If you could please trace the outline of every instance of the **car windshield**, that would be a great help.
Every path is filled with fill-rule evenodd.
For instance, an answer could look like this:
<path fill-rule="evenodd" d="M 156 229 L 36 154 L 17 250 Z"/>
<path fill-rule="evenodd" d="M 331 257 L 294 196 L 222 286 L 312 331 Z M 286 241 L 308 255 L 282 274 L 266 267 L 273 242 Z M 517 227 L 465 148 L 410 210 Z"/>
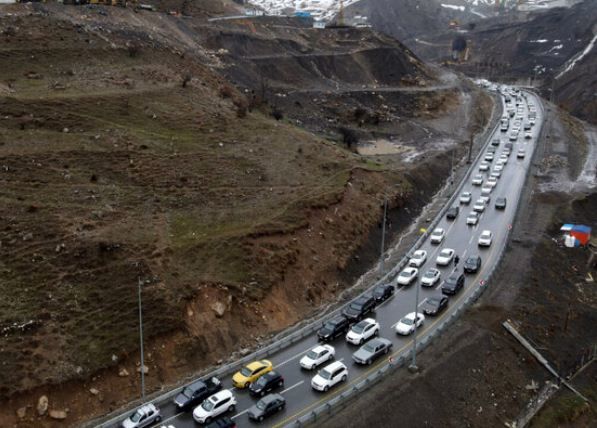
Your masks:
<path fill-rule="evenodd" d="M 194 392 L 193 391 L 191 388 L 187 387 L 182 391 L 182 394 L 188 398 L 190 398 L 192 397 Z"/>
<path fill-rule="evenodd" d="M 138 422 L 143 415 L 144 414 L 139 411 L 137 411 L 131 415 L 130 420 L 133 422 Z"/>
<path fill-rule="evenodd" d="M 451 250 L 442 250 L 440 254 L 443 256 L 447 256 L 451 255 Z"/>
<path fill-rule="evenodd" d="M 319 356 L 319 354 L 313 350 L 310 350 L 306 355 L 308 358 L 314 360 L 318 358 Z"/>
<path fill-rule="evenodd" d="M 399 276 L 405 277 L 409 277 L 411 275 L 411 271 L 404 271 L 402 272 L 401 272 Z"/>
<path fill-rule="evenodd" d="M 256 405 L 256 407 L 260 410 L 264 410 L 266 407 L 266 402 L 263 400 L 259 400 Z"/>
<path fill-rule="evenodd" d="M 429 298 L 427 301 L 428 305 L 433 307 L 437 306 L 439 303 L 439 299 L 435 298 Z"/>
<path fill-rule="evenodd" d="M 367 344 L 363 346 L 363 350 L 370 352 L 373 352 L 374 350 L 374 345 L 370 342 L 367 343 Z"/>
<path fill-rule="evenodd" d="M 436 275 L 436 271 L 430 270 L 426 272 L 425 275 L 426 278 L 432 278 Z"/>
<path fill-rule="evenodd" d="M 469 259 L 468 257 L 467 264 L 474 264 L 476 263 L 476 259 L 474 257 L 470 257 Z"/>
<path fill-rule="evenodd" d="M 326 370 L 322 370 L 319 372 L 319 376 L 327 380 L 331 378 L 331 373 Z"/>
<path fill-rule="evenodd" d="M 251 376 L 252 372 L 248 367 L 243 367 L 240 371 L 241 375 L 247 377 Z"/>
<path fill-rule="evenodd" d="M 432 235 L 435 236 L 440 236 L 442 235 L 442 231 L 437 230 L 433 232 Z"/>
<path fill-rule="evenodd" d="M 202 404 L 201 407 L 205 410 L 209 412 L 210 411 L 214 408 L 214 403 L 208 399 L 209 400 L 205 400 Z"/>
<path fill-rule="evenodd" d="M 406 317 L 402 319 L 401 323 L 407 325 L 412 325 L 414 320 L 412 318 Z"/>
<path fill-rule="evenodd" d="M 352 329 L 355 333 L 359 334 L 363 332 L 366 326 L 368 326 L 369 323 L 365 322 L 360 322 L 352 327 Z"/>
<path fill-rule="evenodd" d="M 264 386 L 267 382 L 267 381 L 266 377 L 262 376 L 263 377 L 260 377 L 256 383 L 257 386 Z"/>
<path fill-rule="evenodd" d="M 362 308 L 362 304 L 354 302 L 356 303 L 350 303 L 350 308 L 356 311 L 360 311 Z"/>

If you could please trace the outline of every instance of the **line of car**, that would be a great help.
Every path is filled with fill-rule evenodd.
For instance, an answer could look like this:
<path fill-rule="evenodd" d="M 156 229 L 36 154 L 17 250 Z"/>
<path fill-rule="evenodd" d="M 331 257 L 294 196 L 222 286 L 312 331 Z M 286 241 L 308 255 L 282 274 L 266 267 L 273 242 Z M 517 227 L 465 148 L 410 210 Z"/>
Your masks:
<path fill-rule="evenodd" d="M 366 294 L 349 303 L 339 315 L 325 322 L 317 333 L 320 343 L 306 352 L 299 361 L 300 368 L 311 371 L 323 366 L 311 379 L 311 387 L 317 391 L 326 392 L 336 385 L 348 380 L 348 366 L 341 360 L 335 360 L 336 352 L 330 342 L 344 335 L 346 343 L 360 347 L 351 355 L 354 363 L 360 365 L 369 365 L 381 356 L 391 352 L 393 345 L 389 339 L 379 337 L 381 326 L 371 315 L 376 307 L 394 295 L 397 287 L 405 287 L 416 283 L 419 275 L 419 270 L 427 261 L 427 250 L 417 250 L 410 256 L 407 266 L 396 277 L 392 283 L 378 285 L 371 294 Z M 185 387 L 174 399 L 177 409 L 182 412 L 191 410 L 195 421 L 210 428 L 229 428 L 237 426 L 231 418 L 221 416 L 235 411 L 237 403 L 233 390 L 248 389 L 251 396 L 258 397 L 258 401 L 246 411 L 249 419 L 260 422 L 270 415 L 283 410 L 286 404 L 285 398 L 277 390 L 284 388 L 284 379 L 281 373 L 275 370 L 271 361 L 264 359 L 247 364 L 232 376 L 232 389 L 223 388 L 222 382 L 215 377 L 205 380 L 199 380 Z M 501 142 L 499 138 L 492 141 L 479 166 L 480 173 L 472 177 L 472 185 L 481 187 L 481 196 L 473 203 L 472 191 L 463 191 L 459 198 L 459 204 L 448 209 L 445 216 L 449 220 L 457 220 L 461 205 L 466 206 L 473 204 L 472 210 L 466 218 L 466 225 L 476 225 L 489 202 L 513 147 L 511 142 L 506 142 L 495 165 L 491 168 Z M 450 298 L 465 287 L 465 274 L 474 274 L 481 268 L 482 260 L 480 254 L 473 254 L 464 261 L 462 272 L 455 268 L 437 288 L 441 288 L 441 294 L 428 297 L 422 302 L 421 311 L 411 312 L 402 317 L 393 327 L 397 335 L 410 335 L 423 325 L 426 316 L 436 316 L 448 307 Z M 421 276 L 420 285 L 428 288 L 435 287 L 441 281 L 442 269 L 458 263 L 458 256 L 453 248 L 441 248 L 435 260 L 436 267 L 431 267 Z M 160 410 L 149 402 L 138 408 L 123 421 L 122 428 L 138 428 L 151 425 L 161 420 Z M 435 228 L 430 235 L 430 244 L 441 245 L 446 237 L 446 231 L 442 228 Z M 491 246 L 494 234 L 489 230 L 483 230 L 478 239 L 478 247 L 486 248 Z M 497 197 L 494 204 L 496 210 L 505 210 L 507 205 L 506 197 Z M 508 131 L 509 119 L 506 115 L 502 120 L 500 131 Z M 517 158 L 524 158 L 524 149 L 519 149 Z M 530 120 L 524 126 L 530 133 Z M 519 93 L 515 95 L 518 108 L 520 97 Z M 516 121 L 513 125 L 514 131 L 518 126 Z M 508 106 L 507 111 L 511 114 L 512 109 Z"/>

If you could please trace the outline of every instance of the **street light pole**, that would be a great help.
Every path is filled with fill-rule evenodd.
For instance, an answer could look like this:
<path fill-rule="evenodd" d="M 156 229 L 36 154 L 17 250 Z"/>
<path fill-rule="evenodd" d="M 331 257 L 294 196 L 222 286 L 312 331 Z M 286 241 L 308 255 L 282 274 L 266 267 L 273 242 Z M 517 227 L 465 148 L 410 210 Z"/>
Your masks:
<path fill-rule="evenodd" d="M 380 258 L 380 272 L 381 276 L 383 276 L 385 271 L 384 254 L 385 250 L 385 230 L 387 211 L 387 196 L 384 195 L 384 213 L 382 227 L 381 247 Z"/>
<path fill-rule="evenodd" d="M 138 300 L 139 322 L 140 349 L 140 355 L 141 365 L 140 369 L 141 377 L 141 396 L 143 401 L 145 401 L 145 372 L 144 357 L 143 334 L 142 311 L 141 289 L 142 283 L 140 276 L 138 278 Z"/>
<path fill-rule="evenodd" d="M 417 337 L 417 326 L 418 316 L 419 294 L 419 285 L 415 284 L 416 289 L 415 306 L 415 314 L 414 325 L 413 340 L 412 361 L 410 367 L 409 365 L 409 369 L 412 373 L 418 371 L 418 368 L 416 364 L 416 359 Z"/>

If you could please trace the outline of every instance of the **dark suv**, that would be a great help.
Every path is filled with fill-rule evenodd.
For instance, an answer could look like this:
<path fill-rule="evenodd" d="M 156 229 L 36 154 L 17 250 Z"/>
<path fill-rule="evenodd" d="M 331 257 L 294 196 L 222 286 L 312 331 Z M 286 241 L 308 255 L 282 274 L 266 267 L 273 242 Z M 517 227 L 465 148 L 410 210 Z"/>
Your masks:
<path fill-rule="evenodd" d="M 263 396 L 267 393 L 277 388 L 280 388 L 284 386 L 284 380 L 281 374 L 275 371 L 271 371 L 266 374 L 262 376 L 256 381 L 252 383 L 249 388 L 251 395 Z"/>
<path fill-rule="evenodd" d="M 212 422 L 206 426 L 204 427 L 207 428 L 236 428 L 236 424 L 233 420 L 228 417 L 224 417 L 224 418 L 217 419 Z"/>
<path fill-rule="evenodd" d="M 454 272 L 446 279 L 442 285 L 442 293 L 448 295 L 454 295 L 463 288 L 465 279 L 464 274 L 458 272 Z"/>
<path fill-rule="evenodd" d="M 329 341 L 334 339 L 345 334 L 348 330 L 350 326 L 349 322 L 344 316 L 338 316 L 326 322 L 318 332 L 318 338 L 323 341 Z"/>
<path fill-rule="evenodd" d="M 506 208 L 507 200 L 505 197 L 498 197 L 495 202 L 495 208 L 498 209 L 503 210 Z"/>
<path fill-rule="evenodd" d="M 446 213 L 446 218 L 452 220 L 456 219 L 456 218 L 458 215 L 459 211 L 459 207 L 458 206 L 454 206 L 450 208 L 449 208 Z"/>
<path fill-rule="evenodd" d="M 395 291 L 395 287 L 393 285 L 389 284 L 381 284 L 376 287 L 373 292 L 373 296 L 376 302 L 378 303 L 382 302 L 386 300 L 393 295 Z"/>
<path fill-rule="evenodd" d="M 479 269 L 481 266 L 481 257 L 477 255 L 473 256 L 468 257 L 464 264 L 464 272 L 467 273 L 476 273 Z"/>
<path fill-rule="evenodd" d="M 359 298 L 351 303 L 344 309 L 342 313 L 349 321 L 353 322 L 357 322 L 364 318 L 365 315 L 373 311 L 375 305 L 375 301 L 373 297 L 368 295 L 366 295 Z"/>
<path fill-rule="evenodd" d="M 220 380 L 215 377 L 209 379 L 204 381 L 199 380 L 187 386 L 175 397 L 174 402 L 177 407 L 181 410 L 186 410 L 197 405 L 202 403 L 205 399 L 221 390 L 222 386 Z"/>

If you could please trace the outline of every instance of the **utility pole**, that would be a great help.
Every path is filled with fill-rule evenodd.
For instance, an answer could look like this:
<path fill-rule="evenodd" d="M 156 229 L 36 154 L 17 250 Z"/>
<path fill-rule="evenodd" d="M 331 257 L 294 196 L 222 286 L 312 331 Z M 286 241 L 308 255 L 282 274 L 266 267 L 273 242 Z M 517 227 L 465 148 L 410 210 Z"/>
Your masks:
<path fill-rule="evenodd" d="M 140 276 L 138 278 L 138 300 L 139 322 L 140 350 L 140 356 L 141 364 L 140 368 L 141 378 L 141 393 L 142 401 L 145 402 L 145 372 L 144 357 L 143 334 L 142 311 L 141 289 L 142 283 Z"/>
<path fill-rule="evenodd" d="M 469 139 L 468 155 L 467 164 L 471 164 L 472 160 L 473 139 L 473 138 L 472 134 L 469 138 Z"/>
<path fill-rule="evenodd" d="M 383 276 L 385 272 L 384 254 L 385 250 L 385 229 L 387 213 L 387 196 L 384 195 L 384 213 L 382 225 L 381 247 L 380 258 L 380 276 Z"/>
<path fill-rule="evenodd" d="M 410 372 L 417 372 L 418 368 L 416 363 L 417 333 L 418 310 L 419 300 L 419 285 L 415 284 L 416 289 L 415 306 L 415 314 L 414 325 L 413 340 L 412 361 L 409 367 Z"/>

